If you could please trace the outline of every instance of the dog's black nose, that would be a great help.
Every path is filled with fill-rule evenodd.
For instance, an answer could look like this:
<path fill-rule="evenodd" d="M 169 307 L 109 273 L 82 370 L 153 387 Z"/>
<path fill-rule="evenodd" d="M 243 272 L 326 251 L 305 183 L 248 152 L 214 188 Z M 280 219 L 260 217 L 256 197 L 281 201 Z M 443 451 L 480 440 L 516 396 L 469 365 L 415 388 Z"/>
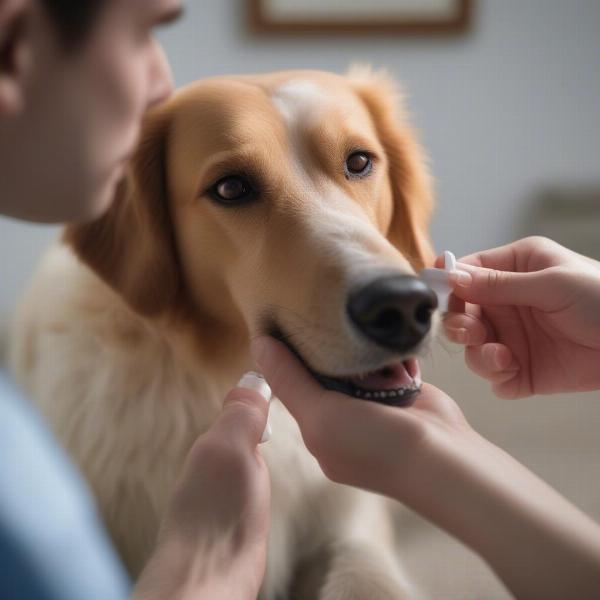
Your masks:
<path fill-rule="evenodd" d="M 417 345 L 429 331 L 431 324 L 431 314 L 437 306 L 437 296 L 424 283 L 414 276 L 401 275 L 378 279 L 351 294 L 347 306 L 348 313 L 355 326 L 367 337 L 378 344 L 401 352 L 409 350 Z"/>

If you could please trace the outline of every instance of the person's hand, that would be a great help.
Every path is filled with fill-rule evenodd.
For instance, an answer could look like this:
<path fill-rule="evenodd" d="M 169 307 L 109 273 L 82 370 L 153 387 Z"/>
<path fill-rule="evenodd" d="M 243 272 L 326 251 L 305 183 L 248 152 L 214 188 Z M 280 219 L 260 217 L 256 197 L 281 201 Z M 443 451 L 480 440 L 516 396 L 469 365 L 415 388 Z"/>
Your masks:
<path fill-rule="evenodd" d="M 356 486 L 393 497 L 422 512 L 421 496 L 428 490 L 422 484 L 425 462 L 456 439 L 474 434 L 454 400 L 432 386 L 425 385 L 412 406 L 401 409 L 355 398 L 323 388 L 284 344 L 266 336 L 253 340 L 252 349 L 255 361 L 276 395 L 284 404 L 298 423 L 307 448 L 316 458 L 326 476 L 336 482 Z"/>
<path fill-rule="evenodd" d="M 199 598 L 230 599 L 256 599 L 265 572 L 270 510 L 270 481 L 267 466 L 257 447 L 267 423 L 268 400 L 255 390 L 237 387 L 226 396 L 222 412 L 208 432 L 198 438 L 188 455 L 161 528 L 155 552 L 141 576 L 134 595 L 135 600 L 184 600 Z"/>
<path fill-rule="evenodd" d="M 385 494 L 406 504 L 477 552 L 489 565 L 517 598 L 563 599 L 572 595 L 574 580 L 582 597 L 597 597 L 600 590 L 600 527 L 507 454 L 476 433 L 469 425 L 453 400 L 432 386 L 425 385 L 412 406 L 403 408 L 386 406 L 323 389 L 285 345 L 270 338 L 258 338 L 253 343 L 254 358 L 275 393 L 297 420 L 307 447 L 330 479 Z"/>
<path fill-rule="evenodd" d="M 462 271 L 451 276 L 453 291 L 449 312 L 444 320 L 444 330 L 451 340 L 466 346 L 465 356 L 468 366 L 477 374 L 490 381 L 496 395 L 507 398 L 517 398 L 539 393 L 555 393 L 563 391 L 586 391 L 600 388 L 600 263 L 575 253 L 548 239 L 533 236 L 499 248 L 477 253 L 460 259 L 458 269 Z"/>

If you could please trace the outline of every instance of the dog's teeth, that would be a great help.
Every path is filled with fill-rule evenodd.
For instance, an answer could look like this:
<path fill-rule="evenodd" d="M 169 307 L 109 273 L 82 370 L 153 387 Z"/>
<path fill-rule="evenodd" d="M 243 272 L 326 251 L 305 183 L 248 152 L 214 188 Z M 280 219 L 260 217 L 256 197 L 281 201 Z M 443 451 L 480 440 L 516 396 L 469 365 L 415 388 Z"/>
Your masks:
<path fill-rule="evenodd" d="M 355 387 L 353 393 L 355 397 L 366 399 L 380 399 L 384 400 L 392 398 L 402 398 L 408 394 L 419 390 L 421 386 L 421 382 L 419 378 L 414 378 L 411 383 L 395 389 L 381 390 L 367 390 L 363 388 Z"/>

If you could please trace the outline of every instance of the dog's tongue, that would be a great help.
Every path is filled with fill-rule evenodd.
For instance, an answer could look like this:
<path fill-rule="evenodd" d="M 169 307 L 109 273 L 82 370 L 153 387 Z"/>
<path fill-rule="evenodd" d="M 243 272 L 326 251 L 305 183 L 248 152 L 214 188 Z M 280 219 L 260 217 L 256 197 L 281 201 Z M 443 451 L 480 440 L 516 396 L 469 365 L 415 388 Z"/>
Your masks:
<path fill-rule="evenodd" d="M 416 359 L 411 359 L 404 361 L 395 363 L 377 371 L 361 376 L 350 377 L 350 381 L 358 387 L 367 390 L 389 390 L 401 388 L 412 384 L 414 380 L 419 374 L 419 368 Z"/>

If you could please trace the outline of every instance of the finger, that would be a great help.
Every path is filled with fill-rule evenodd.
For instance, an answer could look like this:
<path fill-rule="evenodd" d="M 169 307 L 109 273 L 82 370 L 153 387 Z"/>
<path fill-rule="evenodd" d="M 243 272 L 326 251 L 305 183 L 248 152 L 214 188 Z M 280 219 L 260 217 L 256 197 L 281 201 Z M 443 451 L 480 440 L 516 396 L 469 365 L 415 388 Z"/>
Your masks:
<path fill-rule="evenodd" d="M 311 407 L 317 408 L 325 391 L 317 382 L 296 356 L 282 343 L 270 337 L 263 336 L 252 341 L 251 349 L 255 362 L 269 383 L 273 392 L 286 406 L 296 420 L 301 421 L 303 416 L 311 413 Z"/>
<path fill-rule="evenodd" d="M 473 314 L 465 313 L 448 313 L 444 319 L 443 324 L 444 330 L 450 341 L 467 346 L 472 346 L 481 345 L 487 342 L 494 342 L 495 340 L 487 326 L 480 317 Z"/>
<path fill-rule="evenodd" d="M 448 304 L 448 313 L 462 313 L 466 312 L 466 305 L 464 300 L 452 293 L 449 297 Z"/>
<path fill-rule="evenodd" d="M 460 258 L 458 262 L 471 265 L 507 271 L 520 271 L 518 264 L 527 264 L 528 259 L 537 246 L 535 240 L 538 238 L 524 238 L 508 244 L 483 251 L 477 252 Z"/>
<path fill-rule="evenodd" d="M 470 303 L 485 305 L 510 306 L 529 306 L 549 311 L 559 308 L 560 302 L 558 296 L 562 297 L 565 293 L 557 294 L 561 287 L 559 279 L 554 271 L 549 270 L 537 271 L 529 273 L 518 273 L 510 271 L 504 271 L 460 264 L 460 268 L 471 275 L 470 280 L 460 280 L 450 275 L 450 281 L 455 295 Z"/>
<path fill-rule="evenodd" d="M 211 428 L 212 433 L 234 442 L 243 444 L 254 449 L 260 441 L 267 427 L 270 391 L 265 383 L 261 391 L 246 386 L 249 384 L 243 384 L 244 378 L 239 382 L 245 387 L 237 387 L 231 390 L 225 398 L 222 411 Z"/>
<path fill-rule="evenodd" d="M 500 343 L 489 343 L 479 346 L 470 346 L 465 351 L 465 359 L 468 367 L 475 373 L 485 379 L 495 384 L 503 383 L 513 378 L 519 370 L 519 366 L 509 348 Z"/>
<path fill-rule="evenodd" d="M 525 393 L 521 390 L 521 386 L 519 381 L 515 380 L 513 376 L 505 381 L 492 384 L 492 391 L 497 397 L 508 400 L 523 398 L 531 395 L 531 392 Z"/>
<path fill-rule="evenodd" d="M 552 240 L 538 236 L 531 236 L 516 241 L 503 246 L 479 252 L 463 257 L 458 261 L 463 263 L 506 271 L 526 271 L 531 259 L 535 259 L 536 270 L 557 266 L 564 263 L 565 256 L 574 253 Z"/>

